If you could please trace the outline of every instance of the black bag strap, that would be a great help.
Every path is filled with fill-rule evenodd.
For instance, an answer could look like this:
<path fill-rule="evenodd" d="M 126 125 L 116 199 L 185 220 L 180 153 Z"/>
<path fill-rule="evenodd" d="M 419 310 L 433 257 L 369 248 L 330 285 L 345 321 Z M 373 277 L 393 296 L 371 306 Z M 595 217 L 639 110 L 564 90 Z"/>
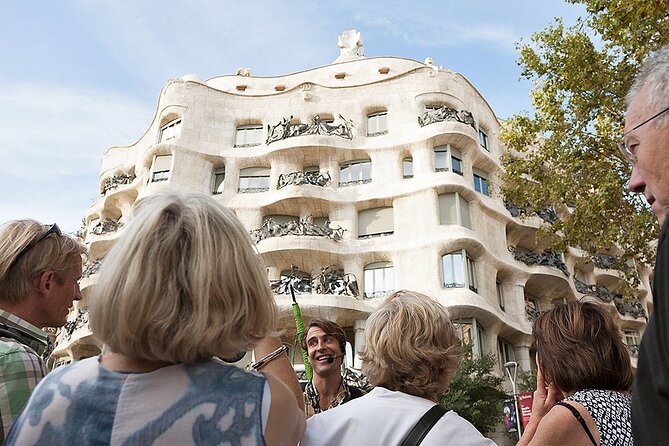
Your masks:
<path fill-rule="evenodd" d="M 577 409 L 571 405 L 563 401 L 556 403 L 570 410 L 575 417 L 579 422 L 587 434 L 591 441 L 592 441 L 593 445 L 598 446 L 597 443 L 589 429 L 585 421 Z"/>
<path fill-rule="evenodd" d="M 404 438 L 400 444 L 400 446 L 416 446 L 420 444 L 431 429 L 443 415 L 448 411 L 439 404 L 436 404 L 429 409 L 421 418 L 408 434 Z"/>

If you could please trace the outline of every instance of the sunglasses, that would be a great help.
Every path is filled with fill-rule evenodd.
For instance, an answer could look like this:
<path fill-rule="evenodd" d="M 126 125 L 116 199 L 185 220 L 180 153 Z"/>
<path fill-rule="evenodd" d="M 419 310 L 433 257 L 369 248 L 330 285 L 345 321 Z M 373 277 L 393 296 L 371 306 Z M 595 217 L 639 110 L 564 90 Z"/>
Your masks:
<path fill-rule="evenodd" d="M 56 223 L 54 223 L 43 233 L 36 239 L 31 242 L 22 249 L 15 258 L 12 264 L 12 266 L 16 264 L 21 258 L 23 256 L 31 250 L 36 245 L 43 240 L 52 234 L 55 234 L 62 237 L 62 233 Z"/>

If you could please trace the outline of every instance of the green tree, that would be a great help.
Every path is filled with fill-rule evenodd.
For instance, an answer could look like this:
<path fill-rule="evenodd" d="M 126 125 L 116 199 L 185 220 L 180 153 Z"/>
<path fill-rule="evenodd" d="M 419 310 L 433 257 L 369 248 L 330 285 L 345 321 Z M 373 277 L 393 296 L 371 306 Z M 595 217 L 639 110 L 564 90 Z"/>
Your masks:
<path fill-rule="evenodd" d="M 446 408 L 454 411 L 474 425 L 481 432 L 488 432 L 494 429 L 503 419 L 503 411 L 502 404 L 507 395 L 500 387 L 504 379 L 491 373 L 496 363 L 491 354 L 478 358 L 471 354 L 471 347 L 465 347 L 465 354 L 450 384 L 449 392 L 440 398 L 440 403 Z"/>
<path fill-rule="evenodd" d="M 654 262 L 654 249 L 648 243 L 658 236 L 658 226 L 642 196 L 626 192 L 630 169 L 619 154 L 615 143 L 622 137 L 626 95 L 643 60 L 649 53 L 669 42 L 669 1 L 662 0 L 567 0 L 586 5 L 587 16 L 578 20 L 574 26 L 566 27 L 558 18 L 544 30 L 533 35 L 530 42 L 518 44 L 523 77 L 533 81 L 532 98 L 535 114 L 518 114 L 507 120 L 501 136 L 509 149 L 501 161 L 505 170 L 501 189 L 506 198 L 529 214 L 546 207 L 559 209 L 560 220 L 542 225 L 537 236 L 550 238 L 553 249 L 563 251 L 569 246 L 578 247 L 592 255 L 618 247 L 625 251 L 615 266 L 624 271 L 627 259 L 634 257 L 647 266 Z M 627 271 L 632 285 L 636 285 L 634 273 Z"/>

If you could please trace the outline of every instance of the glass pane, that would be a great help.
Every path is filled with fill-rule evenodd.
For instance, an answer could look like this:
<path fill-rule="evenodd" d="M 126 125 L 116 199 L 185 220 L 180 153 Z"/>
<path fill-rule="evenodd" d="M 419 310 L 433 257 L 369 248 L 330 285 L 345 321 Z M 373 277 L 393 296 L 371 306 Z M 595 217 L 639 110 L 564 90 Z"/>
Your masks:
<path fill-rule="evenodd" d="M 451 157 L 452 163 L 452 168 L 453 172 L 460 174 L 462 174 L 463 173 L 462 168 L 462 162 L 459 158 L 455 157 Z"/>
<path fill-rule="evenodd" d="M 439 170 L 448 169 L 447 158 L 447 152 L 445 151 L 436 151 L 434 152 L 435 156 L 435 169 Z"/>
<path fill-rule="evenodd" d="M 364 273 L 364 293 L 369 296 L 373 295 L 374 289 L 374 270 L 365 270 Z"/>
<path fill-rule="evenodd" d="M 385 268 L 385 285 L 384 287 L 385 291 L 393 291 L 394 289 L 394 276 L 393 267 L 387 267 L 389 268 Z"/>
<path fill-rule="evenodd" d="M 369 116 L 368 121 L 368 133 L 372 134 L 378 132 L 378 120 L 376 116 Z"/>
<path fill-rule="evenodd" d="M 486 179 L 482 179 L 481 182 L 482 193 L 487 196 L 490 196 L 489 191 L 488 185 L 488 181 Z"/>
<path fill-rule="evenodd" d="M 256 128 L 248 130 L 249 136 L 248 140 L 250 144 L 261 144 L 262 142 L 262 128 Z"/>
<path fill-rule="evenodd" d="M 412 159 L 407 159 L 403 160 L 403 176 L 405 177 L 409 177 L 413 176 L 413 164 Z"/>
<path fill-rule="evenodd" d="M 481 184 L 482 178 L 479 176 L 475 174 L 474 175 L 473 177 L 474 181 L 474 185 L 475 189 L 477 192 L 481 192 Z"/>
<path fill-rule="evenodd" d="M 460 224 L 465 227 L 471 229 L 471 223 L 469 210 L 468 203 L 463 197 L 458 194 L 460 211 Z"/>
<path fill-rule="evenodd" d="M 270 178 L 268 177 L 260 177 L 260 187 L 265 189 L 269 189 Z"/>
<path fill-rule="evenodd" d="M 374 275 L 374 288 L 376 292 L 385 291 L 384 287 L 383 289 L 384 283 L 384 273 L 385 269 L 383 268 L 373 269 Z"/>
<path fill-rule="evenodd" d="M 457 224 L 458 222 L 457 218 L 456 197 L 456 193 L 447 193 L 439 195 L 439 207 L 440 225 L 446 225 Z"/>
<path fill-rule="evenodd" d="M 464 276 L 463 272 L 462 253 L 455 253 L 450 255 L 454 256 L 453 257 L 453 261 L 454 283 L 464 285 Z"/>
<path fill-rule="evenodd" d="M 340 173 L 340 182 L 344 183 L 352 180 L 350 178 L 351 172 L 351 168 L 350 166 L 346 166 L 341 168 Z"/>
<path fill-rule="evenodd" d="M 214 192 L 217 193 L 222 193 L 224 190 L 224 184 L 225 174 L 223 173 L 216 173 L 215 175 L 214 188 Z"/>
<path fill-rule="evenodd" d="M 351 166 L 351 181 L 357 181 L 363 178 L 361 177 L 362 171 L 362 167 L 359 163 Z"/>
<path fill-rule="evenodd" d="M 360 179 L 367 180 L 371 179 L 371 162 L 365 162 L 364 164 L 363 162 L 361 166 L 362 170 L 362 178 Z"/>
<path fill-rule="evenodd" d="M 385 114 L 383 114 L 378 116 L 378 131 L 386 131 L 387 129 L 387 115 Z"/>

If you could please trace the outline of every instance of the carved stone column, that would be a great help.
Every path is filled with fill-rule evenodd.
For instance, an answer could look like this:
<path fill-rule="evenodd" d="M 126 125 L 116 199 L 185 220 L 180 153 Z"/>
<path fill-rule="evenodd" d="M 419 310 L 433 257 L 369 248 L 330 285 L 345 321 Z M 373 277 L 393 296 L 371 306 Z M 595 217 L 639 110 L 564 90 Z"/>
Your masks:
<path fill-rule="evenodd" d="M 365 340 L 364 331 L 366 324 L 366 320 L 356 320 L 354 324 L 355 339 L 354 346 L 354 368 L 360 371 L 361 365 L 361 359 L 357 352 L 363 348 L 365 344 Z"/>
<path fill-rule="evenodd" d="M 527 372 L 527 371 L 531 370 L 530 346 L 515 346 L 514 349 L 515 357 L 520 369 Z"/>

